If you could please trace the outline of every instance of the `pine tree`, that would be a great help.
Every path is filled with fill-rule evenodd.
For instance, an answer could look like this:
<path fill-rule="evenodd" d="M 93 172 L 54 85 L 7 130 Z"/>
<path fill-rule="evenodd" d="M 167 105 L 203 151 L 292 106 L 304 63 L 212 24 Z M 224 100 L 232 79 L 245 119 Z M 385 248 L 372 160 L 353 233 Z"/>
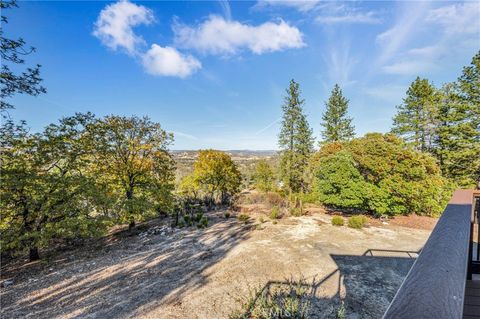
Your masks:
<path fill-rule="evenodd" d="M 480 186 L 480 50 L 472 59 L 471 65 L 464 67 L 462 73 L 457 82 L 458 98 L 458 102 L 454 104 L 456 106 L 455 111 L 457 115 L 456 122 L 456 129 L 453 135 L 450 139 L 455 141 L 457 145 L 456 149 L 452 150 L 454 158 L 452 172 L 456 182 L 463 186 Z"/>
<path fill-rule="evenodd" d="M 322 117 L 323 122 L 321 124 L 323 127 L 322 135 L 324 139 L 323 142 L 327 142 L 344 141 L 352 139 L 355 135 L 354 131 L 354 127 L 352 124 L 352 118 L 347 117 L 348 106 L 349 100 L 344 97 L 341 88 L 336 83 L 327 102 L 325 103 L 326 107 L 326 111 Z"/>
<path fill-rule="evenodd" d="M 309 157 L 313 151 L 313 142 L 312 131 L 303 112 L 303 108 L 304 100 L 300 98 L 300 93 L 299 84 L 292 79 L 287 90 L 284 103 L 282 107 L 283 115 L 282 125 L 278 141 L 281 152 L 280 171 L 285 186 L 292 192 L 298 192 L 306 189 L 305 174 Z"/>
<path fill-rule="evenodd" d="M 407 96 L 403 99 L 403 103 L 397 107 L 397 113 L 393 120 L 393 127 L 392 132 L 402 137 L 417 150 L 424 151 L 431 151 L 433 142 L 436 122 L 436 89 L 428 80 L 418 77 L 412 83 L 406 92 Z"/>

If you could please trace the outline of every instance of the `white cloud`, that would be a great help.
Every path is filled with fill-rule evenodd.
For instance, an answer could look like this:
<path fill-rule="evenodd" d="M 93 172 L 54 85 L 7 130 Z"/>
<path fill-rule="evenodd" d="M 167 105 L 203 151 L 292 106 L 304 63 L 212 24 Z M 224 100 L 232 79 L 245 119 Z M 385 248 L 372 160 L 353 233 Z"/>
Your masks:
<path fill-rule="evenodd" d="M 443 26 L 446 33 L 449 34 L 478 34 L 480 31 L 480 2 L 476 1 L 471 2 L 467 2 L 459 4 L 455 4 L 442 7 L 431 10 L 427 16 L 425 21 L 434 23 Z"/>
<path fill-rule="evenodd" d="M 322 1 L 318 0 L 258 0 L 255 6 L 257 8 L 267 7 L 280 6 L 288 7 L 293 8 L 301 12 L 305 12 L 310 11 L 317 8 L 319 3 Z"/>
<path fill-rule="evenodd" d="M 206 21 L 195 27 L 186 26 L 178 23 L 174 25 L 173 30 L 175 34 L 175 44 L 180 47 L 184 48 L 195 49 L 203 53 L 218 54 L 234 54 L 243 49 L 248 49 L 257 54 L 261 54 L 267 52 L 279 51 L 292 48 L 299 48 L 305 46 L 300 30 L 281 20 L 277 23 L 267 22 L 257 26 L 253 26 L 241 23 L 237 21 L 228 21 L 221 17 L 212 15 Z"/>
<path fill-rule="evenodd" d="M 357 23 L 364 24 L 377 24 L 383 22 L 380 18 L 376 16 L 375 12 L 369 12 L 365 13 L 357 12 L 352 12 L 342 15 L 319 16 L 314 20 L 318 23 L 325 24 L 359 24 Z"/>
<path fill-rule="evenodd" d="M 143 6 L 134 4 L 127 1 L 122 1 L 106 6 L 101 12 L 95 24 L 95 29 L 93 34 L 102 41 L 103 44 L 114 50 L 121 48 L 125 49 L 130 54 L 136 53 L 137 46 L 145 43 L 142 37 L 135 34 L 132 29 L 135 26 L 143 24 L 151 24 L 154 20 L 153 14 L 150 10 Z"/>
<path fill-rule="evenodd" d="M 191 55 L 185 55 L 181 53 L 173 47 L 162 47 L 156 44 L 153 44 L 150 49 L 142 57 L 142 63 L 147 73 L 159 76 L 173 76 L 182 78 L 186 78 L 196 71 L 201 68 L 201 63 Z"/>

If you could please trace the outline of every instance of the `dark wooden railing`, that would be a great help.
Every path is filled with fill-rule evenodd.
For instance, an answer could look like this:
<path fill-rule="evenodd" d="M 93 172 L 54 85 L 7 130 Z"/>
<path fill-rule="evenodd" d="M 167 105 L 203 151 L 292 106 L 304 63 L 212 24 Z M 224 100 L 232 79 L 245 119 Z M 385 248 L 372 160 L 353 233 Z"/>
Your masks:
<path fill-rule="evenodd" d="M 411 318 L 461 319 L 463 314 L 466 280 L 474 269 L 472 265 L 472 226 L 474 222 L 474 190 L 458 190 L 454 194 L 430 236 L 416 261 L 409 272 L 383 317 L 385 319 L 397 318 L 413 319 Z"/>

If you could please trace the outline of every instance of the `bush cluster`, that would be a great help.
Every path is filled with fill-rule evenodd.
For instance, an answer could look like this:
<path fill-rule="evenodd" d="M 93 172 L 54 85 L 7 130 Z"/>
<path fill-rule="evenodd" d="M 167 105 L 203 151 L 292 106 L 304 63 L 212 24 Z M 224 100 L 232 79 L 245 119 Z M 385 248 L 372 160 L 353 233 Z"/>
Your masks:
<path fill-rule="evenodd" d="M 357 229 L 361 229 L 367 224 L 368 220 L 365 216 L 361 215 L 356 215 L 358 216 L 353 216 L 348 219 L 348 226 L 351 228 Z"/>
<path fill-rule="evenodd" d="M 270 217 L 272 220 L 279 219 L 280 217 L 280 210 L 278 206 L 274 206 L 271 211 L 270 216 Z"/>
<path fill-rule="evenodd" d="M 332 221 L 331 220 L 332 224 L 332 225 L 337 226 L 343 226 L 344 224 L 344 219 L 342 217 L 338 216 L 333 216 Z"/>
<path fill-rule="evenodd" d="M 314 173 L 313 192 L 316 201 L 329 206 L 340 208 L 351 208 L 371 212 L 376 215 L 395 215 L 415 213 L 421 215 L 436 216 L 441 213 L 451 194 L 452 186 L 441 174 L 434 158 L 427 154 L 415 151 L 407 147 L 402 140 L 390 134 L 373 133 L 344 143 L 333 143 L 324 145 L 320 151 L 313 157 L 312 164 Z"/>
<path fill-rule="evenodd" d="M 239 221 L 247 223 L 250 218 L 247 214 L 239 214 L 237 218 Z"/>

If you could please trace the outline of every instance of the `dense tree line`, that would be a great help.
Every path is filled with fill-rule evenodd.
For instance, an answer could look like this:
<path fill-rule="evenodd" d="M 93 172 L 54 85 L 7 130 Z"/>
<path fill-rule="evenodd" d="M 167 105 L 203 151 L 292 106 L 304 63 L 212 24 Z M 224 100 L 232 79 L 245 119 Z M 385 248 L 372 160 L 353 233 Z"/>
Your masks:
<path fill-rule="evenodd" d="M 398 106 L 398 112 L 394 119 L 393 132 L 404 138 L 414 149 L 432 154 L 437 160 L 444 176 L 449 178 L 460 186 L 465 187 L 473 187 L 480 182 L 480 56 L 480 52 L 474 56 L 470 65 L 463 68 L 462 74 L 456 82 L 444 84 L 441 88 L 437 88 L 426 79 L 416 78 L 409 88 L 402 104 Z"/>
<path fill-rule="evenodd" d="M 457 81 L 437 88 L 427 79 L 416 78 L 407 91 L 402 103 L 397 107 L 398 111 L 393 120 L 392 134 L 368 134 L 361 138 L 355 138 L 354 127 L 348 113 L 349 100 L 344 97 L 340 87 L 335 85 L 325 105 L 326 109 L 322 117 L 322 138 L 319 151 L 314 154 L 312 133 L 303 110 L 304 100 L 300 98 L 299 84 L 292 80 L 286 92 L 281 130 L 279 135 L 280 157 L 279 173 L 281 185 L 265 187 L 276 176 L 265 161 L 258 164 L 254 175 L 255 185 L 259 190 L 283 189 L 291 193 L 300 193 L 310 200 L 337 207 L 353 208 L 370 211 L 376 214 L 404 214 L 413 213 L 435 215 L 440 213 L 453 187 L 476 187 L 480 182 L 480 52 L 474 56 L 470 65 L 465 67 Z"/>
<path fill-rule="evenodd" d="M 74 239 L 102 234 L 110 224 L 127 223 L 134 228 L 135 222 L 171 210 L 175 164 L 167 148 L 173 138 L 158 125 L 147 118 L 110 116 L 98 119 L 89 113 L 64 118 L 57 123 L 47 126 L 42 133 L 30 134 L 24 125 L 13 125 L 7 122 L 2 128 L 0 137 L 2 150 L 1 157 L 2 172 L 0 182 L 2 219 L 0 225 L 2 250 L 29 251 L 31 260 L 38 259 L 38 248 L 48 245 L 53 239 Z"/>

